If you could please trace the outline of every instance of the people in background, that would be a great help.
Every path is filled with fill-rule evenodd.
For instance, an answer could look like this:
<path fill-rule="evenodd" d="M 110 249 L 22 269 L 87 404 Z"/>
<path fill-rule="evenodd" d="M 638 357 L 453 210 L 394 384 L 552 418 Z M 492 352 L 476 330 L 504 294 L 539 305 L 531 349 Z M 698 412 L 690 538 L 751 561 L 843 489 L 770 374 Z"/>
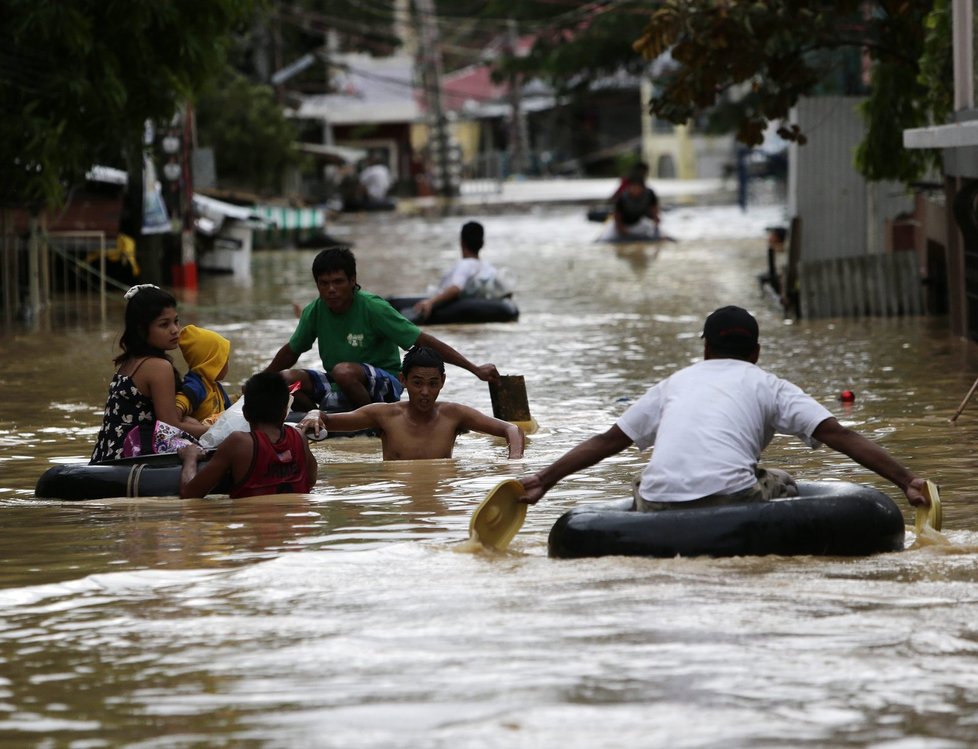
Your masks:
<path fill-rule="evenodd" d="M 785 227 L 773 226 L 767 228 L 767 269 L 765 273 L 759 275 L 759 280 L 762 286 L 768 285 L 779 299 L 783 297 L 783 276 L 779 261 L 784 252 L 787 233 Z"/>
<path fill-rule="evenodd" d="M 359 175 L 359 182 L 361 189 L 361 198 L 362 206 L 368 210 L 375 208 L 385 208 L 389 206 L 388 194 L 393 183 L 390 170 L 380 157 L 373 156 Z"/>
<path fill-rule="evenodd" d="M 632 166 L 621 180 L 615 191 L 610 198 L 610 202 L 614 204 L 630 182 L 638 182 L 644 186 L 648 179 L 650 172 L 649 165 L 644 162 L 638 162 Z"/>
<path fill-rule="evenodd" d="M 426 321 L 436 308 L 461 298 L 501 299 L 511 295 L 511 291 L 500 278 L 497 270 L 490 264 L 479 257 L 484 243 L 484 229 L 481 223 L 470 221 L 463 225 L 460 235 L 460 243 L 461 257 L 449 272 L 445 274 L 432 295 L 416 303 L 413 309 L 416 321 Z"/>
<path fill-rule="evenodd" d="M 659 236 L 660 214 L 658 196 L 645 182 L 648 166 L 640 163 L 626 178 L 615 194 L 613 216 L 615 230 L 619 238 L 635 237 L 640 238 L 654 238 Z"/>

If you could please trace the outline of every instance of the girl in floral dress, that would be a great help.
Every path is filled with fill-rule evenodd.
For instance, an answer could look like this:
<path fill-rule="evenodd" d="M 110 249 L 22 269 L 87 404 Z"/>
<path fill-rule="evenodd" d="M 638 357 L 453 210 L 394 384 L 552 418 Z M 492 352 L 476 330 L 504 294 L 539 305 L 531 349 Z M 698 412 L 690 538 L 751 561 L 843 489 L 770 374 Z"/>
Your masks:
<path fill-rule="evenodd" d="M 157 420 L 170 424 L 194 436 L 202 434 L 208 427 L 193 419 L 181 417 L 176 407 L 176 392 L 180 377 L 166 352 L 178 348 L 180 329 L 175 297 L 151 283 L 131 287 L 126 293 L 125 328 L 120 339 L 121 354 L 114 359 L 117 369 L 111 381 L 102 423 L 91 458 L 90 463 L 98 463 L 123 457 L 123 447 L 126 435 L 135 427 L 145 424 L 152 426 Z"/>

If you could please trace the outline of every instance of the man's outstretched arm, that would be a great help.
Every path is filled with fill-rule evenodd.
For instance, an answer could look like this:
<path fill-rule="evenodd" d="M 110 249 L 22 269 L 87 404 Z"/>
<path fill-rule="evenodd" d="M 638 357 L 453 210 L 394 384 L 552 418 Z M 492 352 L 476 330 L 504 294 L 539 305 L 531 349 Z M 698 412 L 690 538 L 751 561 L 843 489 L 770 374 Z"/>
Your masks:
<path fill-rule="evenodd" d="M 846 455 L 856 462 L 890 481 L 902 490 L 912 506 L 925 506 L 929 504 L 921 490 L 926 482 L 899 463 L 881 446 L 850 429 L 841 425 L 836 418 L 827 418 L 819 424 L 812 434 L 815 439 Z"/>
<path fill-rule="evenodd" d="M 426 320 L 431 314 L 435 308 L 441 305 L 460 297 L 462 290 L 459 286 L 453 284 L 429 298 L 424 299 L 416 303 L 413 308 L 415 312 L 419 315 L 421 320 Z"/>
<path fill-rule="evenodd" d="M 605 432 L 591 437 L 577 445 L 552 464 L 530 476 L 520 479 L 526 491 L 524 501 L 533 505 L 553 486 L 564 477 L 595 464 L 633 444 L 632 440 L 616 425 Z"/>
<path fill-rule="evenodd" d="M 434 349 L 442 358 L 446 362 L 469 371 L 481 380 L 485 381 L 496 382 L 500 376 L 494 364 L 475 365 L 453 348 L 446 343 L 428 333 L 422 332 L 416 340 L 415 345 L 428 347 Z"/>
<path fill-rule="evenodd" d="M 522 458 L 525 450 L 525 432 L 515 424 L 486 415 L 470 407 L 452 403 L 452 407 L 457 409 L 461 416 L 460 425 L 467 429 L 507 439 L 509 453 L 508 457 L 512 459 Z"/>

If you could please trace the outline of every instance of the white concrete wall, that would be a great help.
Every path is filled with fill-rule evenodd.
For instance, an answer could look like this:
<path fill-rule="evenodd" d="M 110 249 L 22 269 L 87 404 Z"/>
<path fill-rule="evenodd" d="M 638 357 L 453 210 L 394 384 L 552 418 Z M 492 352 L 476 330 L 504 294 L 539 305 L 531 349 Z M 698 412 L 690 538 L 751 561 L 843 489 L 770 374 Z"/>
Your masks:
<path fill-rule="evenodd" d="M 913 212 L 913 198 L 899 183 L 878 183 L 870 186 L 856 170 L 854 164 L 855 148 L 864 136 L 865 125 L 856 109 L 861 97 L 808 97 L 800 101 L 793 112 L 793 121 L 798 123 L 808 140 L 805 146 L 791 145 L 789 151 L 789 215 L 801 218 L 801 259 L 807 261 L 881 253 L 887 245 L 884 234 L 886 223 L 902 212 Z"/>

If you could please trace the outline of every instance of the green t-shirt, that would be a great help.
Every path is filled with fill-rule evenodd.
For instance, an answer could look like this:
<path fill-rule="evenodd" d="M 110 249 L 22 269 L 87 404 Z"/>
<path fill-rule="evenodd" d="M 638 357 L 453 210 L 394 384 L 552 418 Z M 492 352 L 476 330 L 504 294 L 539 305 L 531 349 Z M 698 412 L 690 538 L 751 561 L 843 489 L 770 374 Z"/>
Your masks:
<path fill-rule="evenodd" d="M 326 373 L 340 362 L 356 362 L 369 364 L 395 374 L 400 372 L 401 360 L 399 348 L 406 350 L 415 344 L 421 332 L 420 328 L 407 320 L 383 298 L 362 290 L 356 290 L 352 305 L 344 314 L 333 313 L 320 298 L 305 307 L 289 343 L 290 348 L 299 355 L 309 350 L 317 339 L 319 354 Z"/>

